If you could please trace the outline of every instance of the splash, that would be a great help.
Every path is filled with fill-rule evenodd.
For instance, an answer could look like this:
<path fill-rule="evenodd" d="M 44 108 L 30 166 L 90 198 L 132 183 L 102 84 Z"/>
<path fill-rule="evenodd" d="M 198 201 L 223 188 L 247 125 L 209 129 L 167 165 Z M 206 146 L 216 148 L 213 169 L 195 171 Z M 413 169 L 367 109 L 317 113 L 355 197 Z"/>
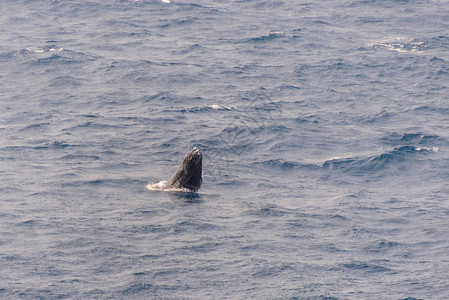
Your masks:
<path fill-rule="evenodd" d="M 163 180 L 155 183 L 151 183 L 146 186 L 146 189 L 153 191 L 162 191 L 187 193 L 191 193 L 191 191 L 189 189 L 185 188 L 165 188 L 166 185 L 168 181 L 167 180 Z"/>
<path fill-rule="evenodd" d="M 149 190 L 163 190 L 167 182 L 166 180 L 162 180 L 164 181 L 160 181 L 156 183 L 149 184 L 145 187 Z"/>

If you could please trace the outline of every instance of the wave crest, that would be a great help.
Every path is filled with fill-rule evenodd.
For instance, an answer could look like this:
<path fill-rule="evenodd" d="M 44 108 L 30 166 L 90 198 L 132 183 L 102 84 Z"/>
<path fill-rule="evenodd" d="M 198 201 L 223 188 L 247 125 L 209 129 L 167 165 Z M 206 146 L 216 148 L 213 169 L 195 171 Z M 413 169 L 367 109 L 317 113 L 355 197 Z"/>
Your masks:
<path fill-rule="evenodd" d="M 363 172 L 378 171 L 387 168 L 392 165 L 410 160 L 415 155 L 419 153 L 427 153 L 438 152 L 439 149 L 435 147 L 430 148 L 426 147 L 419 147 L 407 145 L 405 146 L 398 146 L 391 150 L 381 154 L 364 158 L 362 157 L 334 158 L 326 161 L 320 165 L 324 168 L 335 169 L 351 172 L 357 172 L 355 173 Z"/>

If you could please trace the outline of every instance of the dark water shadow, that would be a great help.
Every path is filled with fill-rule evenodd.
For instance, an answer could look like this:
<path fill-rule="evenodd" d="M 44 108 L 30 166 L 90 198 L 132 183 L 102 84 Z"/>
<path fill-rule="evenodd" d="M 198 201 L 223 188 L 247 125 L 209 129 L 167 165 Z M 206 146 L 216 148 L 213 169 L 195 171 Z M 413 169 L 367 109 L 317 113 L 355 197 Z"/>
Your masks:
<path fill-rule="evenodd" d="M 169 198 L 174 204 L 179 205 L 186 205 L 190 204 L 203 203 L 204 201 L 201 195 L 197 193 L 193 192 L 181 191 L 169 191 L 171 192 L 167 192 L 167 194 Z"/>

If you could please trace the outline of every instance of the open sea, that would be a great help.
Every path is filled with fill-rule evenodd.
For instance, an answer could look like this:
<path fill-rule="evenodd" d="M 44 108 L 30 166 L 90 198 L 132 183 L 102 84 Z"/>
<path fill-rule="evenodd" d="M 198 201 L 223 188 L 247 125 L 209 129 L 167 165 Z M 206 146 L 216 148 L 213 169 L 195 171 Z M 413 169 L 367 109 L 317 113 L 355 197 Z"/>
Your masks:
<path fill-rule="evenodd" d="M 445 299 L 449 299 L 449 2 L 445 0 L 275 0 L 182 0 L 100 1 L 0 0 L 0 299 Z M 150 190 L 146 186 L 169 179 L 190 149 L 197 146 L 203 153 L 203 185 L 198 195 Z"/>

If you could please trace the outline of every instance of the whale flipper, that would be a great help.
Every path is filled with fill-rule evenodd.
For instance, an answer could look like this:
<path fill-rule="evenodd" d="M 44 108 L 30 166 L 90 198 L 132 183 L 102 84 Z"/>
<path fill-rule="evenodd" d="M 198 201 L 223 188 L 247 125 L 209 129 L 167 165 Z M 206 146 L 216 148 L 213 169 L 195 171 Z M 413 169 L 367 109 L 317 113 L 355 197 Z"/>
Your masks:
<path fill-rule="evenodd" d="M 175 188 L 186 188 L 195 192 L 200 188 L 202 181 L 202 155 L 199 149 L 196 146 L 192 151 L 185 156 L 183 161 L 174 174 L 169 180 L 165 186 L 164 189 Z"/>

